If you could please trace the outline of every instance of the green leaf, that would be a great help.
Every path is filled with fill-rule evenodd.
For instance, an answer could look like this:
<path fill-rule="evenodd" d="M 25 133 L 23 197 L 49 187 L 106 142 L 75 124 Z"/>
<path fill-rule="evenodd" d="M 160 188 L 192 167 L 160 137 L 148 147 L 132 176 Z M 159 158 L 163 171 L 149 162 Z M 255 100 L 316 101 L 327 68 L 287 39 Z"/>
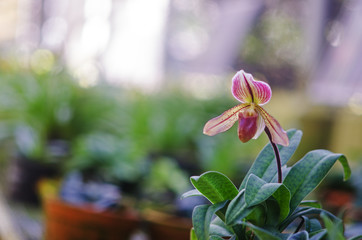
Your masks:
<path fill-rule="evenodd" d="M 264 226 L 266 222 L 267 214 L 266 216 L 267 210 L 265 204 L 258 204 L 260 205 L 256 205 L 251 212 L 245 219 L 247 221 L 255 225 L 260 226 Z"/>
<path fill-rule="evenodd" d="M 330 240 L 345 240 L 343 231 L 344 231 L 342 219 L 339 219 L 332 221 L 326 214 L 322 213 L 321 216 L 327 230 L 328 238 Z"/>
<path fill-rule="evenodd" d="M 270 143 L 265 146 L 256 159 L 247 174 L 239 189 L 240 190 L 245 188 L 247 180 L 250 174 L 253 174 L 257 176 L 267 182 L 271 182 L 273 178 L 277 172 L 277 167 L 274 152 L 272 147 Z M 286 163 L 291 157 L 294 153 L 300 142 L 302 136 L 302 132 L 300 130 L 292 129 L 287 131 L 289 139 L 289 146 L 286 147 L 282 146 L 278 146 L 280 154 L 282 165 L 286 164 Z"/>
<path fill-rule="evenodd" d="M 246 222 L 242 222 L 242 224 L 250 228 L 260 240 L 280 240 L 284 239 L 277 233 L 274 233 L 267 230 L 268 229 L 261 228 L 250 223 Z"/>
<path fill-rule="evenodd" d="M 245 201 L 247 206 L 249 207 L 254 206 L 264 201 L 270 197 L 281 185 L 280 183 L 267 183 L 255 175 L 254 174 L 250 174 L 245 188 Z"/>
<path fill-rule="evenodd" d="M 288 239 L 289 240 L 309 240 L 309 237 L 307 232 L 306 231 L 302 231 L 291 235 Z"/>
<path fill-rule="evenodd" d="M 280 224 L 278 228 L 280 231 L 284 230 L 287 226 L 295 220 L 295 219 L 305 215 L 316 214 L 314 215 L 319 215 L 323 213 L 327 215 L 331 218 L 335 220 L 339 219 L 331 213 L 323 209 L 306 207 L 301 207 L 299 208 L 298 208 L 291 214 Z"/>
<path fill-rule="evenodd" d="M 290 205 L 291 194 L 287 187 L 283 184 L 273 193 L 273 196 L 276 200 L 278 203 L 280 210 L 279 220 L 278 223 L 282 222 L 289 214 L 290 210 L 289 204 Z"/>
<path fill-rule="evenodd" d="M 238 191 L 234 184 L 231 181 L 231 180 L 224 175 L 218 172 L 211 171 L 203 174 L 197 177 L 191 177 L 191 181 L 195 188 L 205 196 L 212 203 L 217 203 L 233 199 L 238 193 Z"/>
<path fill-rule="evenodd" d="M 266 215 L 266 226 L 275 227 L 277 227 L 279 222 L 280 216 L 280 207 L 278 203 L 274 198 L 270 198 L 265 202 L 267 210 Z M 257 225 L 260 226 L 262 225 Z"/>
<path fill-rule="evenodd" d="M 362 239 L 362 235 L 357 235 L 359 236 L 355 236 L 348 239 L 349 240 L 358 240 Z"/>
<path fill-rule="evenodd" d="M 190 240 L 198 240 L 195 232 L 194 228 L 191 228 L 190 235 Z"/>
<path fill-rule="evenodd" d="M 311 238 L 310 236 L 310 240 L 319 240 L 324 239 L 325 235 L 326 237 L 327 231 L 326 229 L 322 229 L 322 230 L 317 231 L 310 234 Z"/>
<path fill-rule="evenodd" d="M 302 217 L 304 220 L 305 230 L 309 233 L 310 233 L 314 232 L 319 231 L 323 228 L 322 227 L 318 219 L 313 219 L 313 218 L 311 219 L 305 216 L 302 216 Z"/>
<path fill-rule="evenodd" d="M 182 199 L 194 196 L 202 196 L 204 195 L 197 190 L 198 189 L 195 189 L 188 191 L 182 194 L 180 198 Z"/>
<path fill-rule="evenodd" d="M 318 201 L 314 200 L 303 200 L 300 204 L 299 206 L 304 207 L 322 208 L 321 204 Z"/>
<path fill-rule="evenodd" d="M 291 194 L 291 202 L 290 207 L 292 212 L 301 202 L 321 181 L 326 175 L 337 160 L 339 160 L 344 168 L 345 178 L 350 178 L 350 170 L 347 161 L 344 155 L 331 153 L 330 151 L 324 150 L 315 150 L 308 153 L 298 162 L 293 166 L 286 177 L 283 182 L 286 187 L 290 190 Z"/>
<path fill-rule="evenodd" d="M 252 207 L 248 208 L 245 202 L 244 195 L 245 190 L 243 190 L 239 192 L 239 193 L 230 203 L 226 211 L 225 217 L 225 221 L 227 225 L 232 226 L 236 224 L 244 218 L 251 212 L 253 208 Z"/>
<path fill-rule="evenodd" d="M 209 239 L 212 240 L 225 240 L 221 237 L 216 235 L 212 235 L 212 237 L 211 235 Z"/>
<path fill-rule="evenodd" d="M 226 201 L 220 203 L 212 205 L 200 205 L 194 208 L 194 210 L 192 216 L 192 221 L 194 230 L 198 240 L 208 240 L 209 238 L 209 230 L 212 219 L 216 212 L 222 208 L 226 205 Z"/>
<path fill-rule="evenodd" d="M 217 235 L 221 237 L 230 237 L 234 234 L 232 229 L 225 224 L 219 217 L 216 217 L 211 223 L 209 231 L 210 235 Z"/>

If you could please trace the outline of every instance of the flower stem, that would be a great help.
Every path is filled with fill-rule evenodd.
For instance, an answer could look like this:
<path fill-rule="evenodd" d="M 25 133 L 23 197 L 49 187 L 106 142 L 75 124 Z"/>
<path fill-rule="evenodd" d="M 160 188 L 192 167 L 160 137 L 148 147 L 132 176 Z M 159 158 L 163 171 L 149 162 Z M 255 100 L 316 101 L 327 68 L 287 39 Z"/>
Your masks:
<path fill-rule="evenodd" d="M 276 159 L 277 164 L 278 176 L 278 183 L 282 183 L 282 169 L 280 156 L 278 147 L 277 146 L 272 140 L 272 137 L 270 132 L 268 128 L 266 126 L 264 130 L 265 131 L 273 148 Z"/>

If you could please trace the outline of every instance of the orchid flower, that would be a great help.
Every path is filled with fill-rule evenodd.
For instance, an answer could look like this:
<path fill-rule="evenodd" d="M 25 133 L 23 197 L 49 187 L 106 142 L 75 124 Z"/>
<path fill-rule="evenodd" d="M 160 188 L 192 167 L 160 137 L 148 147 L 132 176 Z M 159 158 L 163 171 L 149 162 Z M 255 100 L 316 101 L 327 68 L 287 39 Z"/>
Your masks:
<path fill-rule="evenodd" d="M 219 133 L 226 131 L 232 127 L 237 120 L 239 121 L 238 128 L 238 133 L 239 139 L 243 142 L 248 142 L 251 138 L 256 139 L 265 130 L 272 143 L 288 146 L 289 140 L 287 135 L 277 120 L 267 113 L 265 109 L 260 107 L 267 103 L 268 103 L 271 98 L 272 92 L 270 87 L 267 83 L 260 81 L 256 81 L 251 74 L 245 73 L 242 69 L 233 77 L 231 89 L 233 96 L 242 103 L 224 112 L 223 114 L 208 121 L 204 127 L 203 133 L 210 136 L 213 136 Z"/>

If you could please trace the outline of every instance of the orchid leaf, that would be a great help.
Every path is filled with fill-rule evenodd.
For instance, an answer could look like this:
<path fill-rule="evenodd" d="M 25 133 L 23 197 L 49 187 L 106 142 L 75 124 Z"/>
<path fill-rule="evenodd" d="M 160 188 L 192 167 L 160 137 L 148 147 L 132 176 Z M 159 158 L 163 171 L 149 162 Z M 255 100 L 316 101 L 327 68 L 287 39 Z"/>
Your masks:
<path fill-rule="evenodd" d="M 348 239 L 349 240 L 358 240 L 362 239 L 362 235 L 357 235 L 359 236 L 354 236 Z"/>
<path fill-rule="evenodd" d="M 202 196 L 204 195 L 197 190 L 198 189 L 194 189 L 189 191 L 188 191 L 182 194 L 183 195 L 179 198 L 183 199 L 194 196 Z"/>
<path fill-rule="evenodd" d="M 239 192 L 239 193 L 230 203 L 226 211 L 225 217 L 225 221 L 227 225 L 232 226 L 238 223 L 244 218 L 250 214 L 253 209 L 252 207 L 247 207 L 244 196 L 245 189 Z"/>
<path fill-rule="evenodd" d="M 234 234 L 232 229 L 228 226 L 218 217 L 216 217 L 211 223 L 209 231 L 210 235 L 217 235 L 223 237 L 230 237 Z"/>
<path fill-rule="evenodd" d="M 321 208 L 322 208 L 321 204 L 318 201 L 314 200 L 305 200 L 301 202 L 300 205 L 301 206 L 306 207 Z"/>
<path fill-rule="evenodd" d="M 266 221 L 265 225 L 268 226 L 273 227 L 277 227 L 279 222 L 280 216 L 280 208 L 278 203 L 274 198 L 270 198 L 265 202 L 267 210 L 266 215 Z M 260 226 L 262 225 L 257 225 Z"/>
<path fill-rule="evenodd" d="M 344 169 L 345 179 L 349 179 L 351 171 L 348 165 L 348 163 L 344 155 L 339 154 L 335 154 L 329 151 L 325 150 L 315 150 L 308 153 L 298 162 L 293 166 L 286 177 L 283 182 L 288 189 L 290 190 L 291 194 L 291 202 L 290 207 L 292 212 L 310 192 L 315 188 L 316 188 L 321 181 L 326 175 L 337 160 L 341 162 Z"/>
<path fill-rule="evenodd" d="M 271 182 L 273 178 L 277 173 L 277 169 L 274 151 L 270 143 L 269 142 L 262 150 L 259 154 L 247 174 L 239 189 L 240 190 L 245 188 L 249 174 L 253 174 L 257 176 L 267 182 Z M 282 164 L 283 166 L 289 160 L 296 150 L 300 142 L 302 136 L 302 132 L 300 130 L 292 129 L 287 131 L 287 133 L 289 140 L 289 146 L 286 147 L 277 145 L 279 150 Z"/>
<path fill-rule="evenodd" d="M 267 209 L 265 205 L 266 204 L 260 204 L 258 205 L 253 207 L 253 209 L 249 215 L 245 218 L 245 220 L 255 225 L 260 226 L 264 226 L 266 222 L 267 213 Z"/>
<path fill-rule="evenodd" d="M 320 240 L 325 239 L 324 237 L 326 236 L 327 232 L 327 230 L 325 229 L 323 229 L 309 234 L 310 236 L 310 240 Z"/>
<path fill-rule="evenodd" d="M 209 238 L 209 230 L 212 219 L 216 212 L 225 206 L 226 202 L 226 201 L 220 203 L 212 205 L 200 205 L 194 208 L 194 210 L 192 216 L 192 221 L 195 232 L 196 235 L 198 240 L 208 240 Z"/>
<path fill-rule="evenodd" d="M 285 229 L 285 228 L 297 218 L 301 217 L 302 216 L 313 214 L 319 215 L 323 213 L 329 216 L 331 219 L 335 220 L 339 219 L 338 218 L 329 212 L 323 209 L 318 208 L 300 207 L 302 208 L 298 208 L 283 221 L 279 226 L 279 230 L 281 231 Z"/>
<path fill-rule="evenodd" d="M 190 240 L 198 240 L 195 232 L 194 228 L 191 228 L 190 235 Z"/>
<path fill-rule="evenodd" d="M 302 231 L 297 233 L 296 233 L 292 235 L 290 237 L 289 236 L 287 240 L 309 240 L 308 232 L 306 231 Z"/>
<path fill-rule="evenodd" d="M 245 188 L 245 201 L 247 206 L 249 207 L 254 206 L 264 201 L 270 197 L 281 185 L 282 184 L 276 183 L 267 183 L 255 175 L 254 174 L 250 174 Z"/>
<path fill-rule="evenodd" d="M 212 235 L 212 237 L 211 235 L 209 239 L 212 240 L 225 240 L 221 237 L 216 235 Z"/>
<path fill-rule="evenodd" d="M 260 240 L 282 240 L 281 234 L 276 232 L 275 233 L 267 230 L 268 229 L 261 228 L 250 223 L 247 222 L 243 222 L 241 223 L 251 229 Z"/>
<path fill-rule="evenodd" d="M 234 184 L 233 184 L 229 178 L 218 172 L 210 171 L 198 176 L 191 177 L 191 181 L 195 188 L 207 198 L 213 204 L 233 199 L 238 193 L 238 191 Z"/>
<path fill-rule="evenodd" d="M 333 221 L 329 218 L 328 217 L 326 214 L 322 213 L 321 216 L 327 230 L 328 238 L 330 240 L 345 240 L 343 232 L 344 231 L 343 227 L 343 223 L 341 219 L 336 219 Z"/>
<path fill-rule="evenodd" d="M 322 230 L 322 227 L 319 220 L 317 219 L 312 218 L 312 219 L 309 218 L 305 216 L 300 216 L 302 217 L 304 221 L 305 229 L 308 233 L 310 233 Z"/>
<path fill-rule="evenodd" d="M 273 196 L 276 200 L 278 202 L 279 208 L 280 213 L 278 223 L 282 222 L 289 214 L 290 210 L 289 204 L 290 205 L 291 194 L 287 187 L 283 184 L 273 193 Z"/>

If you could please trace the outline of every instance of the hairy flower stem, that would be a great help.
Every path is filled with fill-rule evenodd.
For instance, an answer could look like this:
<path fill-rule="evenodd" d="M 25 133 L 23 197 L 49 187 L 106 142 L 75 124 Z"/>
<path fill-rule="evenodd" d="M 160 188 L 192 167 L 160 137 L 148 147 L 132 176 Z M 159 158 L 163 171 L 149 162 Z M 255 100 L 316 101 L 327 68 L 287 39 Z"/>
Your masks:
<path fill-rule="evenodd" d="M 273 148 L 276 159 L 277 164 L 278 176 L 278 183 L 282 183 L 282 170 L 281 161 L 280 157 L 279 150 L 276 144 L 272 142 L 272 137 L 270 132 L 268 128 L 266 126 L 264 130 L 265 131 Z"/>

